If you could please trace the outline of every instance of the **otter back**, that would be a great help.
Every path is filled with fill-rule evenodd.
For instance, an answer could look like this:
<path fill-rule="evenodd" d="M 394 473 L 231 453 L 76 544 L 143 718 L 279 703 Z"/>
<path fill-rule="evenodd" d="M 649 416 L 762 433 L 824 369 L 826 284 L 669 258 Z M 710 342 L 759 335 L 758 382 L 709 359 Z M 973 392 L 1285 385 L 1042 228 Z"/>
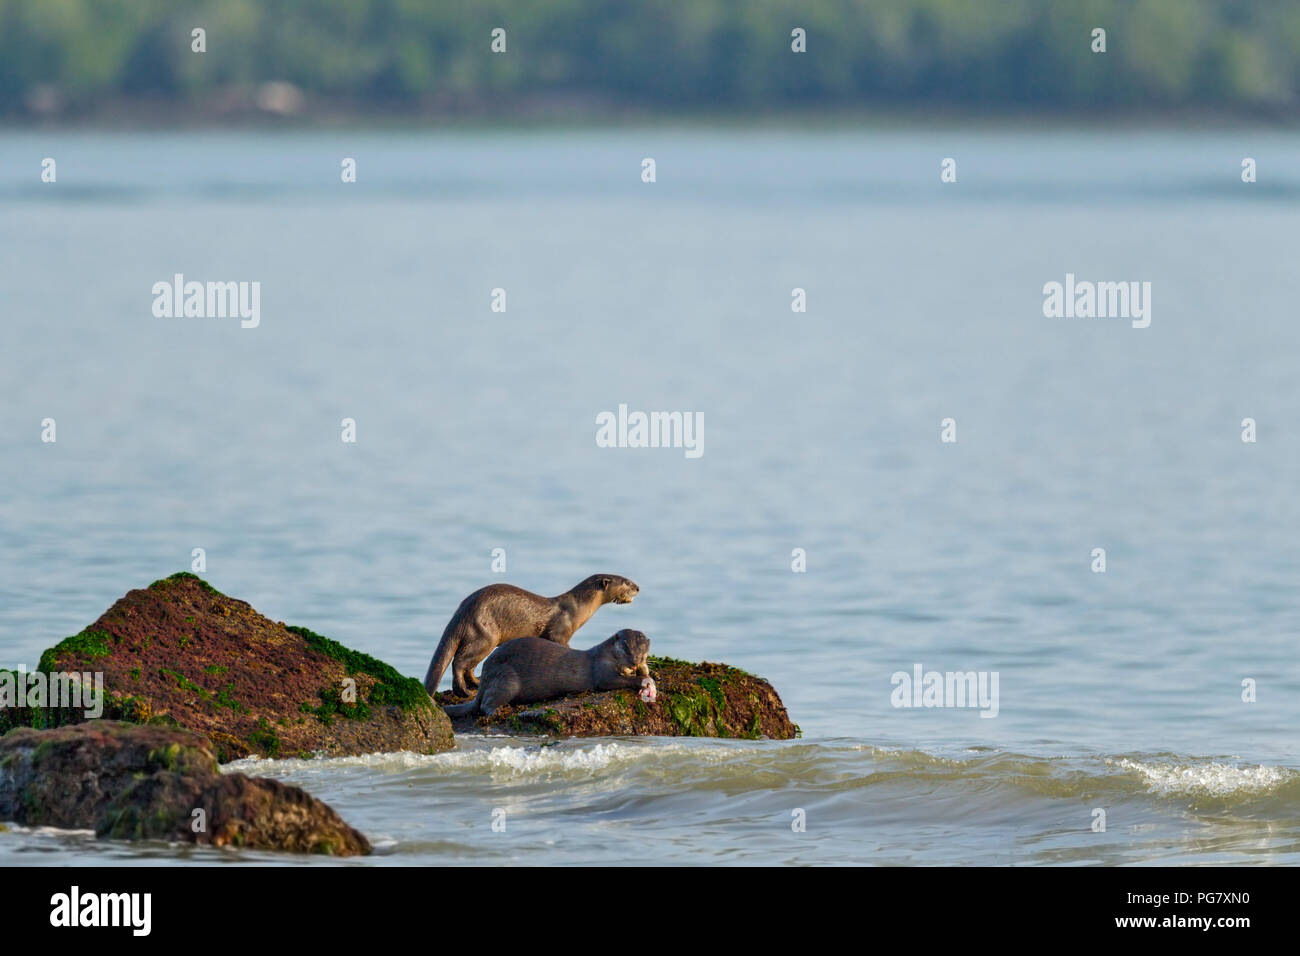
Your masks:
<path fill-rule="evenodd" d="M 568 591 L 554 598 L 547 598 L 508 584 L 493 584 L 475 591 L 462 601 L 446 628 L 430 663 L 425 680 L 426 691 L 432 695 L 448 666 L 452 666 L 453 688 L 459 696 L 469 696 L 480 683 L 473 675 L 474 668 L 502 643 L 526 637 L 537 637 L 564 644 L 604 603 L 630 603 L 639 590 L 635 583 L 618 575 L 605 574 L 590 576 Z"/>

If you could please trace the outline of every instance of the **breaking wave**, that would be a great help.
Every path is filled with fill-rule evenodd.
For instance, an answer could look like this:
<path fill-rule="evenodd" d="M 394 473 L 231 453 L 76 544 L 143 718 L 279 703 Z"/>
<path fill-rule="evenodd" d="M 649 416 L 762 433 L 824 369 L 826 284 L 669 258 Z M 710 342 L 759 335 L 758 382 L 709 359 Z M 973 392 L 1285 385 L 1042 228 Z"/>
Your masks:
<path fill-rule="evenodd" d="M 1287 767 L 1246 763 L 1229 758 L 1159 754 L 1035 756 L 991 750 L 934 753 L 915 749 L 878 747 L 849 741 L 754 742 L 649 738 L 528 743 L 511 738 L 459 737 L 456 750 L 432 756 L 408 752 L 337 758 L 263 760 L 248 759 L 229 764 L 226 769 L 260 775 L 315 780 L 351 771 L 370 775 L 412 777 L 432 784 L 439 779 L 501 783 L 563 780 L 596 782 L 615 774 L 652 789 L 657 786 L 767 790 L 783 788 L 832 793 L 861 789 L 939 794 L 949 791 L 997 794 L 998 799 L 1124 799 L 1177 800 L 1219 809 L 1271 801 L 1277 809 L 1290 808 L 1300 815 L 1300 772 Z"/>

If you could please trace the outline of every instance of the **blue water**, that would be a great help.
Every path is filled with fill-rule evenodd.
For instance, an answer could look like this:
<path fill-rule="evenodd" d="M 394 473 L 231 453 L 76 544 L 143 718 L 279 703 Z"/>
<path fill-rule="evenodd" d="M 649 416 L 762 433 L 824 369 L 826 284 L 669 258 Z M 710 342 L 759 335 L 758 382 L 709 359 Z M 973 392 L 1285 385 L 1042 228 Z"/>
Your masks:
<path fill-rule="evenodd" d="M 781 129 L 714 131 L 650 127 L 603 132 L 2 133 L 0 154 L 0 665 L 33 664 L 42 649 L 91 622 L 125 591 L 189 566 L 193 547 L 207 550 L 207 579 L 273 618 L 309 626 L 419 676 L 459 599 L 493 579 L 555 594 L 596 570 L 626 574 L 642 586 L 634 605 L 602 609 L 573 642 L 584 647 L 624 626 L 645 630 L 659 655 L 725 661 L 771 679 L 805 735 L 800 742 L 568 741 L 558 747 L 471 737 L 443 757 L 257 762 L 256 771 L 306 785 L 386 849 L 376 862 L 620 862 L 616 837 L 637 837 L 638 862 L 1300 862 L 1300 671 L 1295 664 L 1300 380 L 1293 249 L 1300 222 L 1300 136 L 1252 131 Z M 1152 282 L 1152 322 L 1044 318 L 1042 286 L 1071 272 L 1081 279 Z M 181 272 L 190 280 L 261 281 L 261 321 L 154 318 L 152 286 Z M 597 448 L 595 416 L 618 407 L 703 413 L 705 450 Z M 0 861 L 84 860 L 268 859 L 106 843 L 19 828 L 0 835 Z M 891 674 L 924 669 L 999 673 L 997 718 L 966 708 L 894 708 Z M 508 798 L 522 806 L 510 841 L 489 829 L 489 808 Z M 359 182 L 339 182 L 341 158 L 357 158 Z M 1259 183 L 1240 182 L 1243 156 L 1258 160 Z M 957 159 L 958 182 L 940 184 L 939 161 Z M 38 181 L 44 156 L 57 159 L 58 183 Z M 1090 831 L 1095 807 L 1110 808 L 1107 833 Z M 808 810 L 808 832 L 790 832 L 791 809 Z M 807 290 L 808 313 L 790 311 L 792 288 Z M 340 441 L 342 418 L 357 420 L 357 443 Z M 640 181 L 642 158 L 656 158 L 657 182 Z M 1240 441 L 1244 417 L 1257 420 L 1258 442 Z M 40 441 L 44 418 L 57 420 L 57 444 Z M 958 442 L 940 442 L 940 421 L 952 417 Z M 793 548 L 806 549 L 807 573 L 791 572 Z M 492 549 L 506 549 L 507 573 L 492 573 Z M 507 290 L 507 312 L 490 310 L 493 288 Z"/>

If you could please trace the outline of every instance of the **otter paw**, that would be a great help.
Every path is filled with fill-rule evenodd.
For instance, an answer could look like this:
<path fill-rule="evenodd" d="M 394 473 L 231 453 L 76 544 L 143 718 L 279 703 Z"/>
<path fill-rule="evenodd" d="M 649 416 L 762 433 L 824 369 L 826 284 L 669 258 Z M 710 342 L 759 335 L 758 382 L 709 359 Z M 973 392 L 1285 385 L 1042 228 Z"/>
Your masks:
<path fill-rule="evenodd" d="M 657 699 L 657 689 L 654 681 L 652 677 L 647 676 L 643 679 L 640 691 L 638 695 L 643 702 L 652 703 Z"/>

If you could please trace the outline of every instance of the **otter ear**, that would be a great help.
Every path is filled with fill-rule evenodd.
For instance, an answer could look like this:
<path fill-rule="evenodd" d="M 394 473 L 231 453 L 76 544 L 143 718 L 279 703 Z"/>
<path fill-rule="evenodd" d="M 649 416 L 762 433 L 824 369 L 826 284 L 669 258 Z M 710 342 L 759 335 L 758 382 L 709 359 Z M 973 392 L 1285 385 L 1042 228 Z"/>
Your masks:
<path fill-rule="evenodd" d="M 608 588 L 612 582 L 610 578 L 606 577 L 601 579 L 601 588 Z"/>

